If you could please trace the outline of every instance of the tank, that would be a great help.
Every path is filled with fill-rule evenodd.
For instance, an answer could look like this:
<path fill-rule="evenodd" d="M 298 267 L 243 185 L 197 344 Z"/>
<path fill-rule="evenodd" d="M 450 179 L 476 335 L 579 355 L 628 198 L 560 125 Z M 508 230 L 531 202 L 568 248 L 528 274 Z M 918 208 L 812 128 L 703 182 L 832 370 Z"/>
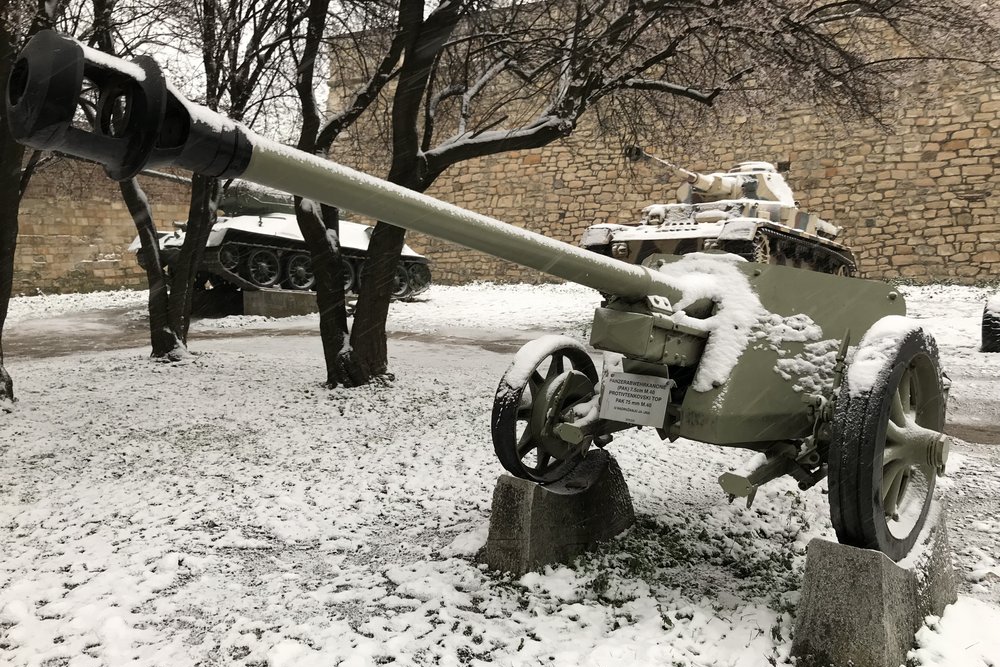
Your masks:
<path fill-rule="evenodd" d="M 638 265 L 654 254 L 683 254 L 715 249 L 736 254 L 752 262 L 790 266 L 839 275 L 854 275 L 856 271 L 854 256 L 849 248 L 835 241 L 841 228 L 799 208 L 792 191 L 776 168 L 768 162 L 742 162 L 727 172 L 702 174 L 686 170 L 670 162 L 654 157 L 634 148 L 629 156 L 652 159 L 671 171 L 681 183 L 673 203 L 658 203 L 645 206 L 636 225 L 596 224 L 585 230 L 580 243 L 584 248 Z"/>
<path fill-rule="evenodd" d="M 17 59 L 5 99 L 13 137 L 26 145 L 101 162 L 113 178 L 125 179 L 147 167 L 168 166 L 222 178 L 240 178 L 430 235 L 604 292 L 608 297 L 595 312 L 588 346 L 567 336 L 546 336 L 521 347 L 493 394 L 490 437 L 499 462 L 511 474 L 543 485 L 564 480 L 595 447 L 628 446 L 628 430 L 649 426 L 663 439 L 662 456 L 671 456 L 671 443 L 679 438 L 733 450 L 734 468 L 718 477 L 723 493 L 752 502 L 761 486 L 788 475 L 804 490 L 828 479 L 831 521 L 841 542 L 882 551 L 898 561 L 917 541 L 948 459 L 949 442 L 943 433 L 947 391 L 933 338 L 907 317 L 904 298 L 888 283 L 753 261 L 717 248 L 701 252 L 652 254 L 641 264 L 625 262 L 528 231 L 271 141 L 168 90 L 154 61 L 147 57 L 128 63 L 90 52 L 73 40 L 44 31 L 33 38 Z M 737 196 L 749 175 L 775 192 L 780 182 L 765 168 L 732 174 L 692 175 L 699 194 L 740 203 L 769 201 Z M 98 119 L 110 115 L 122 95 L 127 109 L 122 126 L 73 127 L 83 76 L 101 87 Z M 604 353 L 603 370 L 596 369 L 591 350 Z"/>
<path fill-rule="evenodd" d="M 290 198 L 240 184 L 229 188 L 219 204 L 220 216 L 209 234 L 196 285 L 216 288 L 237 287 L 246 290 L 277 288 L 312 290 L 315 285 L 308 250 L 297 223 Z M 346 220 L 340 220 L 340 243 L 345 262 L 345 291 L 356 295 L 373 227 Z M 417 296 L 429 288 L 431 281 L 429 260 L 404 245 L 391 294 L 398 300 Z M 185 236 L 185 223 L 175 223 L 176 231 L 159 233 L 161 262 L 168 271 L 178 255 Z M 143 266 L 144 261 L 138 236 L 129 247 Z"/>

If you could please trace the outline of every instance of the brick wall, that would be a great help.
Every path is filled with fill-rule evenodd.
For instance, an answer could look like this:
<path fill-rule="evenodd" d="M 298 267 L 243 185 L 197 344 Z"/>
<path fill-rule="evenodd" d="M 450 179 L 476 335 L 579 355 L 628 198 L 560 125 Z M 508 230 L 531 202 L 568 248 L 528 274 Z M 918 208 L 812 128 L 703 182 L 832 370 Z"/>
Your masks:
<path fill-rule="evenodd" d="M 136 236 L 135 228 L 115 184 L 98 167 L 68 160 L 62 160 L 38 172 L 32 179 L 20 209 L 18 246 L 15 258 L 14 293 L 33 294 L 39 292 L 72 292 L 145 286 L 145 275 L 126 248 Z M 141 178 L 153 208 L 158 229 L 172 229 L 173 220 L 185 219 L 189 194 L 184 186 L 153 178 Z"/>

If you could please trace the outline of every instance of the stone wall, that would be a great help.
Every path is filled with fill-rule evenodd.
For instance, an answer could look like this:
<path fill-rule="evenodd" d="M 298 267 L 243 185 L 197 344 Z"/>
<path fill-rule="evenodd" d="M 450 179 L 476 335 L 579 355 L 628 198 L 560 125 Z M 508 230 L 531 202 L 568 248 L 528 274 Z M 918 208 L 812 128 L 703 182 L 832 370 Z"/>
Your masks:
<path fill-rule="evenodd" d="M 845 228 L 840 238 L 857 252 L 862 276 L 967 282 L 1000 280 L 1000 221 L 995 210 L 1000 201 L 1000 137 L 1000 83 L 995 76 L 974 72 L 962 75 L 942 74 L 932 83 L 917 81 L 897 91 L 899 111 L 890 120 L 888 132 L 870 123 L 843 124 L 803 111 L 793 111 L 758 120 L 732 116 L 700 138 L 703 142 L 690 151 L 669 146 L 648 146 L 650 151 L 702 171 L 725 169 L 744 159 L 788 163 L 787 176 L 803 207 Z M 428 194 L 574 244 L 586 227 L 596 222 L 636 222 L 642 206 L 671 200 L 676 185 L 662 172 L 648 166 L 630 167 L 620 158 L 621 146 L 584 131 L 559 145 L 471 161 L 452 168 L 438 180 Z M 411 235 L 409 243 L 433 259 L 435 282 L 459 283 L 471 280 L 531 281 L 546 280 L 537 273 L 433 239 Z"/>
<path fill-rule="evenodd" d="M 145 275 L 127 248 L 136 235 L 135 228 L 115 184 L 98 167 L 68 160 L 62 160 L 39 171 L 32 179 L 20 210 L 18 246 L 16 254 L 13 293 L 18 294 L 89 291 L 130 287 L 141 288 L 146 286 Z M 148 195 L 159 230 L 172 229 L 173 221 L 186 219 L 189 193 L 185 186 L 154 178 L 140 178 L 141 183 Z"/>

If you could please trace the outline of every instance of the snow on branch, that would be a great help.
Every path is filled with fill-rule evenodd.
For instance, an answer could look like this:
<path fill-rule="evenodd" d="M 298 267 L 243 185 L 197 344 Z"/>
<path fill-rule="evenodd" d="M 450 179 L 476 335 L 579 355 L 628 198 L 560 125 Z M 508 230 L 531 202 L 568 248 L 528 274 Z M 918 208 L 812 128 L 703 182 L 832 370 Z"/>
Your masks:
<path fill-rule="evenodd" d="M 622 89 L 663 92 L 684 97 L 711 106 L 718 95 L 723 91 L 720 87 L 708 92 L 694 88 L 660 80 L 642 79 L 633 78 L 624 81 L 621 86 Z"/>
<path fill-rule="evenodd" d="M 466 132 L 455 135 L 436 147 L 423 153 L 422 157 L 429 173 L 438 173 L 451 165 L 468 159 L 507 151 L 528 149 L 543 146 L 557 138 L 569 135 L 576 125 L 573 120 L 559 115 L 550 114 L 538 118 L 530 124 L 522 128 L 494 130 L 482 132 Z"/>
<path fill-rule="evenodd" d="M 474 82 L 465 90 L 462 96 L 462 101 L 461 114 L 459 122 L 459 134 L 466 133 L 468 121 L 471 116 L 471 105 L 476 96 L 480 94 L 485 86 L 493 80 L 502 72 L 506 69 L 507 65 L 511 62 L 510 58 L 503 58 L 495 62 Z"/>

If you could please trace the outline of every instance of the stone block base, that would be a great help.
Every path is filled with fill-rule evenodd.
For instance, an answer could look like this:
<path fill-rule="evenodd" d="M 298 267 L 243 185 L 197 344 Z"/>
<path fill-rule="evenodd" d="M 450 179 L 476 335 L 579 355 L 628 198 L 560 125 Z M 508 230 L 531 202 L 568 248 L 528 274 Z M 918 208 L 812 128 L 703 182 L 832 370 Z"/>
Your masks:
<path fill-rule="evenodd" d="M 500 477 L 494 490 L 488 541 L 480 557 L 492 569 L 512 572 L 518 576 L 554 563 L 568 562 L 599 542 L 619 534 L 634 523 L 633 507 L 626 483 L 617 462 L 605 450 L 595 450 L 569 475 L 560 482 L 545 486 L 506 475 Z"/>
<path fill-rule="evenodd" d="M 316 293 L 309 291 L 277 290 L 261 290 L 257 291 L 243 290 L 243 296 L 244 314 L 271 317 L 286 317 L 302 315 L 318 312 Z"/>
<path fill-rule="evenodd" d="M 906 662 L 906 654 L 914 645 L 914 636 L 928 614 L 941 615 L 945 606 L 957 600 L 944 512 L 934 506 L 924 529 L 910 556 L 896 564 L 882 553 L 815 539 L 808 544 L 806 569 L 794 633 L 792 653 L 800 666 L 897 667 Z"/>

